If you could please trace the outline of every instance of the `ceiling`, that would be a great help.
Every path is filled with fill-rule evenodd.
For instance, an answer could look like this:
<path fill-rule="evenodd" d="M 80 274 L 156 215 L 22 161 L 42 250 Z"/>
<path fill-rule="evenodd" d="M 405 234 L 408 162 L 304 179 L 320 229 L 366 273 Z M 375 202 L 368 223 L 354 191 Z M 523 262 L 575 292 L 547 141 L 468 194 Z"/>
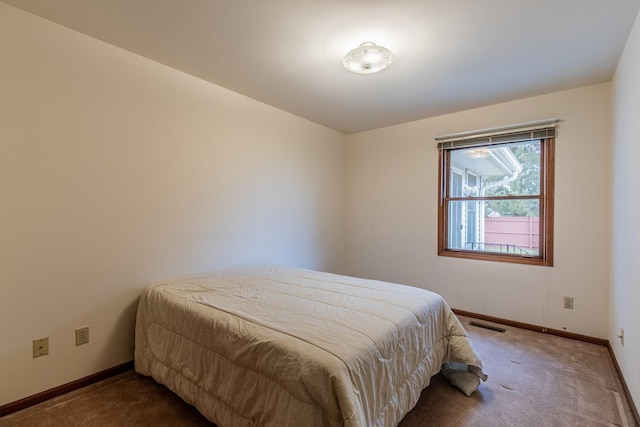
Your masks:
<path fill-rule="evenodd" d="M 352 133 L 561 90 L 610 81 L 640 7 L 640 0 L 261 0 L 1 0 L 6 3 L 96 38 L 344 133 Z M 348 72 L 342 65 L 342 55 L 368 40 L 393 50 L 395 61 L 389 68 L 376 74 L 361 75 Z"/>

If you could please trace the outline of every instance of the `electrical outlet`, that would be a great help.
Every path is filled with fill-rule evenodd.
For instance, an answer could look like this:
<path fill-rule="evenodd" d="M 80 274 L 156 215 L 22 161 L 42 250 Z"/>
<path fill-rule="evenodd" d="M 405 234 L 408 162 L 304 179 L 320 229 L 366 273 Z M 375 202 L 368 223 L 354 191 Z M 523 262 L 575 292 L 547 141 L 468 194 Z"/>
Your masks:
<path fill-rule="evenodd" d="M 76 346 L 77 346 L 89 343 L 89 326 L 81 328 L 75 330 Z"/>
<path fill-rule="evenodd" d="M 45 338 L 41 338 L 39 339 L 33 340 L 33 358 L 44 356 L 49 354 L 49 339 L 50 338 L 46 337 Z"/>
<path fill-rule="evenodd" d="M 573 309 L 574 307 L 574 298 L 565 296 L 564 299 L 564 308 L 567 309 Z"/>

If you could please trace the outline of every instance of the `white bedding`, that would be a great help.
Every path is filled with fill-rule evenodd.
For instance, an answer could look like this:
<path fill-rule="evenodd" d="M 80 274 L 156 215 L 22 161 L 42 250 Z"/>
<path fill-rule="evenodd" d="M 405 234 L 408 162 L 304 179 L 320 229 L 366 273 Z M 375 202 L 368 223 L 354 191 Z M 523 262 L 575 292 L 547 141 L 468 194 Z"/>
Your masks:
<path fill-rule="evenodd" d="M 258 426 L 395 426 L 416 403 L 422 391 L 445 362 L 453 362 L 475 380 L 486 379 L 480 361 L 457 318 L 440 295 L 418 288 L 274 265 L 255 265 L 220 271 L 179 281 L 150 285 L 144 290 L 138 310 L 136 327 L 135 366 L 138 373 L 151 376 L 172 390 L 221 427 Z"/>

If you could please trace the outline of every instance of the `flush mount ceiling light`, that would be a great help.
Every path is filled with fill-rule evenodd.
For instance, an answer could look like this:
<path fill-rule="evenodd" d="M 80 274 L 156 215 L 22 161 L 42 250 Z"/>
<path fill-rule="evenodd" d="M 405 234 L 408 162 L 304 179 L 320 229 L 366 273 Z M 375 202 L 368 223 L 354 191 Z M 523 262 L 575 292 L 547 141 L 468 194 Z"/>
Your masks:
<path fill-rule="evenodd" d="M 477 148 L 467 151 L 467 156 L 474 159 L 480 159 L 488 157 L 490 153 L 489 154 L 489 149 L 482 147 L 478 148 Z"/>
<path fill-rule="evenodd" d="M 394 60 L 392 52 L 388 49 L 371 42 L 364 42 L 359 47 L 352 50 L 345 55 L 343 59 L 343 64 L 346 69 L 355 73 L 362 74 L 369 74 L 377 72 L 387 68 Z"/>

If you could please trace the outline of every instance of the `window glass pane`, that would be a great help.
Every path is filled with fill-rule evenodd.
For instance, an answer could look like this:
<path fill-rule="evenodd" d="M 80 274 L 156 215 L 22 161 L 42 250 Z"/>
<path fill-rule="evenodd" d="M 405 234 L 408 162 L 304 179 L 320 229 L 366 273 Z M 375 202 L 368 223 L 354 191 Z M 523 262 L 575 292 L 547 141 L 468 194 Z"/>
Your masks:
<path fill-rule="evenodd" d="M 515 195 L 519 196 L 528 195 L 540 195 L 540 160 L 541 140 L 535 140 L 516 143 L 487 146 L 452 150 L 450 160 L 452 170 L 465 171 L 468 179 L 463 186 L 462 196 L 466 197 L 470 196 L 477 197 Z M 458 196 L 451 193 L 450 197 Z"/>
<path fill-rule="evenodd" d="M 449 247 L 460 248 L 463 242 L 462 235 L 462 227 L 460 225 L 463 219 L 463 204 L 454 204 L 450 206 L 449 213 L 449 222 L 450 226 L 449 233 Z M 453 197 L 457 197 L 462 196 L 462 188 L 463 176 L 455 172 L 451 173 L 450 191 Z"/>
<path fill-rule="evenodd" d="M 449 201 L 448 244 L 448 249 L 454 249 L 496 253 L 503 253 L 537 256 L 539 252 L 539 200 L 527 199 L 525 200 L 474 201 Z"/>

